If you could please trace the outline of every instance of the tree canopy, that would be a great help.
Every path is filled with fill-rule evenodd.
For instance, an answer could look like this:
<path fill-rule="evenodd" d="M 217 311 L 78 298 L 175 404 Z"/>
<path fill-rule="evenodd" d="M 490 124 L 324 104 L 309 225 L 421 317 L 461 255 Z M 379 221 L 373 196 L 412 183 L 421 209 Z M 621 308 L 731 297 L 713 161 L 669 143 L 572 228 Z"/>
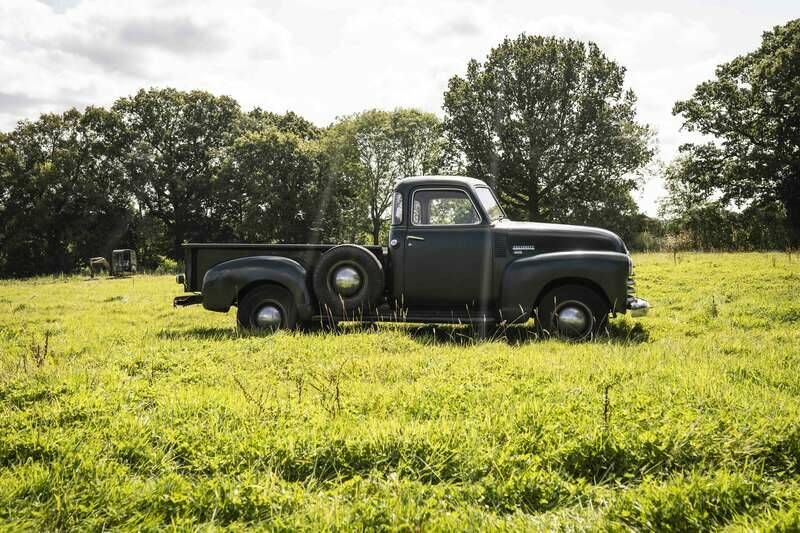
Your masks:
<path fill-rule="evenodd" d="M 473 59 L 468 63 L 465 77 L 453 76 L 444 97 L 445 127 L 448 137 L 464 155 L 468 174 L 490 180 L 494 184 L 512 216 L 535 221 L 554 221 L 591 222 L 595 214 L 617 205 L 628 203 L 629 192 L 637 186 L 633 174 L 651 159 L 650 130 L 635 121 L 635 94 L 624 87 L 625 69 L 605 56 L 595 44 L 552 37 L 522 35 L 514 39 L 506 39 L 491 51 L 483 64 Z"/>
<path fill-rule="evenodd" d="M 77 262 L 108 248 L 122 239 L 130 221 L 130 203 L 119 159 L 119 144 L 116 133 L 117 117 L 101 108 L 88 108 L 83 114 L 73 109 L 61 114 L 46 114 L 35 122 L 23 122 L 9 135 L 0 135 L 0 275 L 30 275 L 45 272 L 64 272 L 72 269 Z"/>
<path fill-rule="evenodd" d="M 225 238 L 245 242 L 318 242 L 322 236 L 334 234 L 337 223 L 330 207 L 336 200 L 336 191 L 329 185 L 323 156 L 318 145 L 296 134 L 294 127 L 284 132 L 274 125 L 253 131 L 244 131 L 222 154 L 222 168 L 215 189 L 220 210 L 214 214 L 215 221 L 227 229 Z M 284 121 L 275 122 L 285 126 Z"/>
<path fill-rule="evenodd" d="M 685 192 L 690 190 L 695 196 L 716 197 L 723 204 L 745 207 L 781 205 L 785 211 L 791 243 L 796 247 L 800 242 L 800 18 L 764 33 L 759 49 L 718 66 L 715 78 L 698 85 L 690 99 L 676 103 L 673 112 L 683 117 L 685 128 L 709 136 L 708 142 L 687 144 L 680 148 L 684 158 L 682 172 L 676 176 Z"/>
<path fill-rule="evenodd" d="M 172 89 L 140 90 L 134 97 L 119 99 L 112 108 L 124 126 L 125 147 L 122 161 L 135 193 L 136 201 L 165 225 L 173 246 L 171 255 L 179 257 L 183 240 L 198 240 L 212 233 L 210 216 L 215 198 L 211 180 L 218 170 L 220 149 L 231 143 L 240 114 L 239 105 L 231 98 L 224 96 L 218 97 L 203 91 L 182 92 Z"/>
<path fill-rule="evenodd" d="M 353 198 L 357 213 L 367 213 L 368 230 L 374 244 L 379 244 L 381 231 L 385 224 L 395 182 L 402 177 L 436 173 L 444 166 L 445 154 L 440 121 L 434 114 L 411 109 L 401 109 L 386 111 L 373 109 L 342 118 L 326 132 L 324 142 L 333 171 L 342 187 L 348 187 L 355 193 Z"/>

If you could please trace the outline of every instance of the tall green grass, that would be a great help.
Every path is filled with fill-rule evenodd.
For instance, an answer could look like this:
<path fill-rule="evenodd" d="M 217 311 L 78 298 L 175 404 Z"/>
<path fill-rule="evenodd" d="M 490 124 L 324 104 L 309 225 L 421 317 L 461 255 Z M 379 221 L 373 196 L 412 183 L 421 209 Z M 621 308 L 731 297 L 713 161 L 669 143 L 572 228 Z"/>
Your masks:
<path fill-rule="evenodd" d="M 636 321 L 623 317 L 611 321 L 609 336 L 584 344 L 536 340 L 524 326 L 496 332 L 489 342 L 472 336 L 469 328 L 400 325 L 346 326 L 340 334 L 241 335 L 234 327 L 234 316 L 209 313 L 200 308 L 172 309 L 171 298 L 180 291 L 170 277 L 88 280 L 70 277 L 0 282 L 0 523 L 12 530 L 133 528 L 262 527 L 273 529 L 521 529 L 798 530 L 800 522 L 800 259 L 779 254 L 683 254 L 636 256 L 639 292 L 655 306 L 650 317 Z"/>

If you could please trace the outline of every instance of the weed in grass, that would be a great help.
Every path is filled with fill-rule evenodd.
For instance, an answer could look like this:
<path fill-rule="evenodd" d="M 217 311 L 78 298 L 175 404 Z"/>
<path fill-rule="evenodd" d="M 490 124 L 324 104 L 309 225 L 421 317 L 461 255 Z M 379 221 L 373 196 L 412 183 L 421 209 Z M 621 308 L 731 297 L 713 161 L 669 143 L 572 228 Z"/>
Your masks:
<path fill-rule="evenodd" d="M 603 426 L 605 431 L 608 432 L 611 420 L 611 405 L 610 392 L 612 388 L 619 384 L 619 378 L 604 383 L 602 387 L 604 396 L 603 399 Z"/>
<path fill-rule="evenodd" d="M 17 367 L 27 373 L 29 369 L 29 360 L 36 369 L 40 368 L 44 365 L 50 351 L 49 345 L 51 333 L 46 330 L 43 341 L 37 341 L 36 335 L 32 334 L 28 352 L 23 352 L 20 356 Z"/>
<path fill-rule="evenodd" d="M 712 296 L 712 298 L 708 310 L 708 316 L 712 319 L 716 319 L 719 315 L 719 308 L 716 297 Z"/>
<path fill-rule="evenodd" d="M 244 397 L 250 404 L 256 408 L 256 413 L 260 418 L 266 412 L 266 405 L 263 391 L 256 396 L 250 392 L 238 377 L 234 374 L 232 376 L 232 380 L 242 393 Z"/>

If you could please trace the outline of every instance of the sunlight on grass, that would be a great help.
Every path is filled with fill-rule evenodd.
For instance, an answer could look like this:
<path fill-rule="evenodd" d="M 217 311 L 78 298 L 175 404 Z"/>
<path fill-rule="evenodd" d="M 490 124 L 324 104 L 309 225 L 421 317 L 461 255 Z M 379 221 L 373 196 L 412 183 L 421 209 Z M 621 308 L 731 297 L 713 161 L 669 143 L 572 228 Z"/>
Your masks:
<path fill-rule="evenodd" d="M 0 521 L 12 529 L 197 527 L 203 525 L 264 526 L 291 529 L 398 527 L 436 529 L 602 529 L 623 527 L 687 530 L 726 526 L 732 529 L 797 529 L 800 521 L 800 261 L 783 254 L 680 254 L 636 256 L 638 291 L 654 305 L 651 317 L 635 321 L 625 316 L 611 321 L 608 336 L 583 344 L 535 340 L 528 327 L 511 328 L 484 341 L 473 337 L 468 328 L 385 324 L 372 328 L 349 324 L 338 333 L 239 334 L 232 312 L 224 316 L 195 307 L 173 310 L 170 299 L 181 291 L 171 277 L 88 280 L 69 277 L 0 282 Z"/>

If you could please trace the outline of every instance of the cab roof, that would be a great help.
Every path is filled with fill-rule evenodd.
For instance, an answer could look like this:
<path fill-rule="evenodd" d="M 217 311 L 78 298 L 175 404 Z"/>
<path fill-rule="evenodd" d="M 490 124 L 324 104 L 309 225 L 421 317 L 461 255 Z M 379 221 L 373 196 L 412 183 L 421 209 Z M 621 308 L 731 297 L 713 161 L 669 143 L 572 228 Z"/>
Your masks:
<path fill-rule="evenodd" d="M 475 178 L 459 176 L 445 176 L 434 175 L 430 176 L 417 176 L 404 178 L 398 181 L 395 187 L 395 191 L 405 193 L 412 188 L 421 185 L 444 186 L 458 186 L 470 188 L 477 186 L 488 186 L 485 182 Z"/>

